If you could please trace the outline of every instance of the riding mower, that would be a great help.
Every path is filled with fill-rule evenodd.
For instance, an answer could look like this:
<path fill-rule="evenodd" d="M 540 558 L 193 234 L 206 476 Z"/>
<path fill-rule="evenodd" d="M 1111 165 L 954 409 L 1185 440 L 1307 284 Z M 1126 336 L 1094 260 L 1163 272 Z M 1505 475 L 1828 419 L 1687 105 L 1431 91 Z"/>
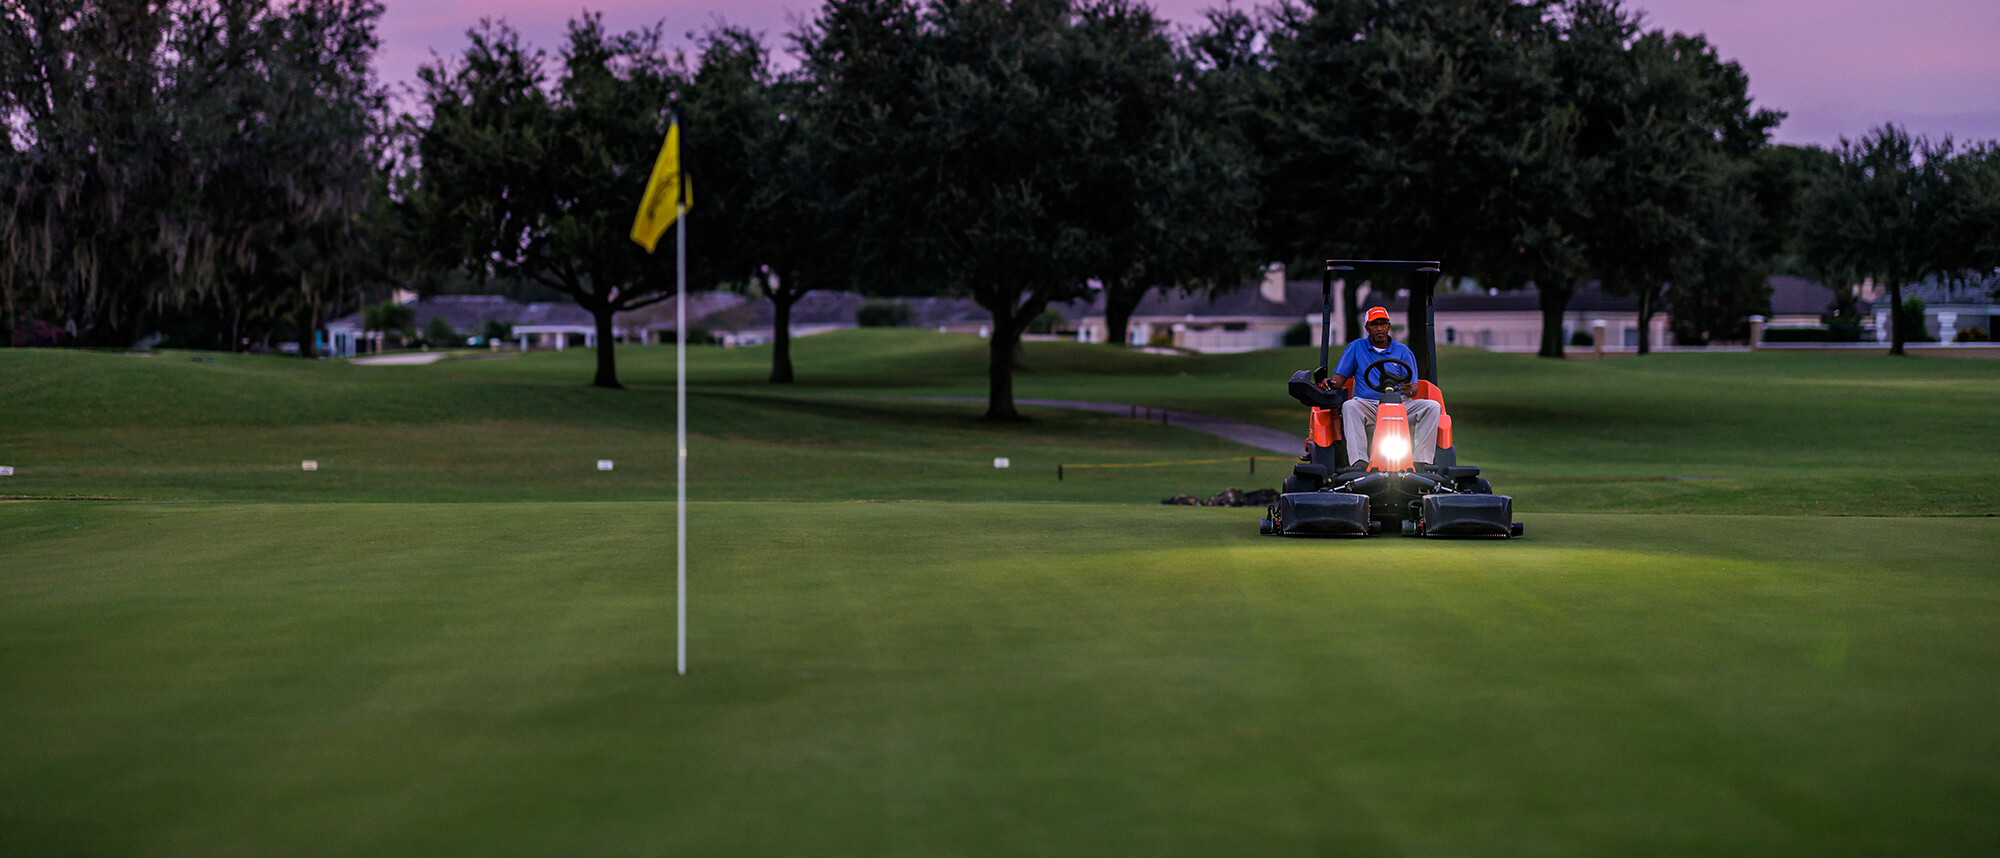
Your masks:
<path fill-rule="evenodd" d="M 1262 534 L 1285 536 L 1362 536 L 1384 533 L 1429 537 L 1520 537 L 1524 525 L 1512 520 L 1512 498 L 1494 494 L 1477 467 L 1458 465 L 1450 420 L 1436 382 L 1434 316 L 1429 298 L 1442 271 L 1440 262 L 1328 259 L 1323 280 L 1323 317 L 1320 367 L 1294 373 L 1287 384 L 1290 395 L 1309 408 L 1309 432 L 1301 459 L 1259 525 Z M 1369 273 L 1415 274 L 1408 317 L 1409 341 L 1424 373 L 1395 357 L 1377 360 L 1356 373 L 1363 383 L 1382 393 L 1371 438 L 1342 438 L 1340 411 L 1352 393 L 1353 377 L 1338 387 L 1328 384 L 1333 279 Z M 1395 389 L 1415 380 L 1414 398 L 1435 400 L 1439 408 L 1435 462 L 1415 464 L 1405 399 Z M 1348 454 L 1350 444 L 1367 451 L 1365 464 Z"/>

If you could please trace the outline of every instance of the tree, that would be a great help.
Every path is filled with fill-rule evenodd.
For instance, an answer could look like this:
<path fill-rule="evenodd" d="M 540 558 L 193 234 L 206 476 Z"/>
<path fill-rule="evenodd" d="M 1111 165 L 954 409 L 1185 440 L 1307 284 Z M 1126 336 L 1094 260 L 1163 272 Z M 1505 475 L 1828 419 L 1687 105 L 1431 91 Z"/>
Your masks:
<path fill-rule="evenodd" d="M 1884 124 L 1854 142 L 1843 138 L 1837 150 L 1838 167 L 1820 176 L 1805 196 L 1807 244 L 1818 267 L 1869 275 L 1887 287 L 1892 318 L 1890 355 L 1905 355 L 1902 287 L 1928 274 L 1945 272 L 1939 226 L 1948 201 L 1944 169 L 1955 148 L 1949 139 L 1935 144 L 1922 137 L 1913 137 L 1895 124 Z"/>
<path fill-rule="evenodd" d="M 386 300 L 378 304 L 366 305 L 362 309 L 363 332 L 371 331 L 386 335 L 394 332 L 403 340 L 414 339 L 416 332 L 414 309 L 393 300 Z"/>
<path fill-rule="evenodd" d="M 479 276 L 529 279 L 564 293 L 594 317 L 597 341 L 595 386 L 617 389 L 613 323 L 614 314 L 666 300 L 675 288 L 672 254 L 650 255 L 627 238 L 633 214 L 667 126 L 669 104 L 686 83 L 686 74 L 661 47 L 658 27 L 613 36 L 605 32 L 599 14 L 570 21 L 559 78 L 545 90 L 544 53 L 525 47 L 507 26 L 486 21 L 468 32 L 471 42 L 461 60 L 436 62 L 419 70 L 418 96 L 427 115 L 404 118 L 422 166 L 407 205 L 433 266 L 465 269 Z"/>
<path fill-rule="evenodd" d="M 1570 93 L 1584 122 L 1579 139 L 1580 156 L 1599 162 L 1590 172 L 1590 216 L 1575 223 L 1590 267 L 1608 293 L 1634 296 L 1638 301 L 1640 355 L 1651 351 L 1650 323 L 1672 281 L 1685 296 L 1696 288 L 1718 290 L 1715 299 L 1694 302 L 1733 309 L 1740 303 L 1724 296 L 1762 294 L 1766 280 L 1763 264 L 1777 249 L 1759 240 L 1766 235 L 1754 197 L 1744 195 L 1770 132 L 1784 114 L 1752 109 L 1745 77 L 1737 64 L 1722 61 L 1703 36 L 1640 31 L 1641 19 L 1614 0 L 1577 0 L 1568 5 L 1567 54 L 1595 42 L 1588 69 L 1577 69 Z"/>
<path fill-rule="evenodd" d="M 896 257 L 878 269 L 971 297 L 992 315 L 987 420 L 1017 420 L 1012 375 L 1022 332 L 1052 303 L 1082 295 L 1088 279 L 1102 269 L 1113 241 L 1093 193 L 1124 167 L 1120 104 L 1129 94 L 1116 88 L 1093 27 L 1130 14 L 1123 0 L 1076 4 L 1063 0 L 936 0 L 924 6 L 893 0 L 833 0 L 799 38 L 800 54 L 826 99 L 820 104 L 819 142 L 850 171 L 834 180 L 851 209 Z"/>
<path fill-rule="evenodd" d="M 460 334 L 443 315 L 434 315 L 425 326 L 424 338 L 429 345 L 448 346 L 459 344 Z"/>
<path fill-rule="evenodd" d="M 691 114 L 703 117 L 700 135 L 689 136 L 688 155 L 692 175 L 700 177 L 704 208 L 701 246 L 691 252 L 692 279 L 740 286 L 771 301 L 774 311 L 771 383 L 791 383 L 795 376 L 791 357 L 790 316 L 796 302 L 822 284 L 849 285 L 841 241 L 848 233 L 822 172 L 826 166 L 812 136 L 811 87 L 801 76 L 777 74 L 758 36 L 740 28 L 723 27 L 709 32 L 702 40 L 700 59 L 685 101 Z"/>
<path fill-rule="evenodd" d="M 1577 203 L 1568 178 L 1568 127 L 1552 111 L 1559 100 L 1551 64 L 1549 1 L 1476 0 L 1460 3 L 1410 3 L 1393 0 L 1289 0 L 1270 11 L 1270 75 L 1257 138 L 1267 210 L 1284 214 L 1263 221 L 1266 247 L 1282 259 L 1321 258 L 1335 254 L 1394 259 L 1442 259 L 1453 271 L 1472 271 L 1501 286 L 1569 279 L 1572 243 L 1549 213 L 1569 211 Z M 1361 335 L 1354 300 L 1359 283 L 1349 279 L 1345 329 L 1350 339 Z M 1412 324 L 1420 311 L 1412 301 Z"/>
<path fill-rule="evenodd" d="M 1241 62 L 1247 20 L 1239 13 L 1211 12 L 1209 29 L 1186 47 L 1177 44 L 1147 7 L 1118 2 L 1083 7 L 1076 35 L 1088 43 L 1081 49 L 1098 64 L 1093 74 L 1127 96 L 1119 100 L 1112 167 L 1094 178 L 1087 216 L 1099 219 L 1096 229 L 1109 238 L 1093 271 L 1103 288 L 1109 342 L 1125 344 L 1131 313 L 1153 287 L 1217 291 L 1236 288 L 1258 260 L 1253 231 L 1259 199 L 1253 173 L 1253 155 L 1241 127 L 1248 108 L 1247 65 Z"/>
<path fill-rule="evenodd" d="M 11 310 L 61 318 L 84 344 L 124 345 L 167 309 L 255 309 L 266 322 L 287 314 L 307 319 L 348 270 L 352 228 L 377 184 L 374 124 L 381 96 L 368 77 L 380 4 L 367 0 L 103 2 L 26 0 L 0 15 L 0 120 L 9 144 L 0 154 L 6 185 L 0 201 L 0 295 Z"/>
<path fill-rule="evenodd" d="M 1943 199 L 1938 207 L 1937 227 L 1939 268 L 1958 276 L 1984 276 L 2000 267 L 2000 144 L 1985 142 L 1962 149 L 1942 164 Z"/>
<path fill-rule="evenodd" d="M 1807 230 L 1808 222 L 1814 215 L 1806 210 L 1807 198 L 1817 183 L 1825 181 L 1839 170 L 1839 156 L 1820 147 L 1777 144 L 1758 151 L 1750 179 L 1765 228 L 1763 246 L 1775 272 L 1794 274 L 1829 287 L 1834 299 L 1821 320 L 1831 328 L 1843 329 L 1858 337 L 1860 322 L 1855 286 L 1863 277 L 1845 266 L 1851 261 L 1837 247 L 1817 248 L 1809 244 L 1824 233 Z"/>

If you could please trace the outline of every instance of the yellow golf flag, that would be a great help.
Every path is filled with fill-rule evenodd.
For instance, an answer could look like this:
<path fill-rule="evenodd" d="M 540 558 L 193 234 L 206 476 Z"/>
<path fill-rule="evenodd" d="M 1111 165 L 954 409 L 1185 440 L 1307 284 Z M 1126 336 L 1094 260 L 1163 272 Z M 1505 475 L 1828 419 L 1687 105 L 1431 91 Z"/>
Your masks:
<path fill-rule="evenodd" d="M 652 253 L 661 237 L 686 208 L 691 208 L 691 195 L 687 178 L 683 171 L 680 150 L 679 114 L 676 110 L 642 199 L 630 233 L 630 238 Z"/>

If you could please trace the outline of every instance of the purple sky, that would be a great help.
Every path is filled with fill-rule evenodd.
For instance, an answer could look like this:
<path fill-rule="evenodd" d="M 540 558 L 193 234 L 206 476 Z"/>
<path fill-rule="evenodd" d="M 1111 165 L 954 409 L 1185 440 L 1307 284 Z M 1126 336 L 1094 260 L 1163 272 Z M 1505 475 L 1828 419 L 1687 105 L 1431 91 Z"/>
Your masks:
<path fill-rule="evenodd" d="M 1854 137 L 1885 121 L 1894 121 L 1921 135 L 2000 141 L 2000 3 L 1995 0 L 1628 0 L 1628 5 L 1646 10 L 1649 26 L 1706 34 L 1724 57 L 1738 61 L 1748 73 L 1757 105 L 1787 111 L 1789 116 L 1776 135 L 1782 142 L 1832 144 L 1842 135 Z M 565 22 L 586 7 L 526 0 L 386 0 L 378 71 L 386 83 L 408 82 L 432 50 L 448 54 L 463 50 L 465 29 L 483 16 L 504 17 L 532 44 L 553 51 L 559 46 Z M 603 12 L 608 27 L 621 31 L 664 20 L 672 45 L 687 45 L 685 34 L 723 21 L 765 32 L 767 45 L 782 48 L 796 21 L 819 8 L 819 0 L 596 0 L 587 6 Z M 1221 0 L 1153 0 L 1152 5 L 1172 21 L 1198 23 L 1200 10 L 1218 5 Z"/>

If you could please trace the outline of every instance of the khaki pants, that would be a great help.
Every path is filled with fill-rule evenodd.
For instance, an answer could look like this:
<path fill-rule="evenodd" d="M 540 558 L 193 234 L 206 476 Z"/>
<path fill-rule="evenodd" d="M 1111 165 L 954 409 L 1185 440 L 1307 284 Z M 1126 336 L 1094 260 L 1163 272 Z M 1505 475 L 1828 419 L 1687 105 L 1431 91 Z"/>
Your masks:
<path fill-rule="evenodd" d="M 1347 445 L 1348 459 L 1366 463 L 1370 457 L 1370 430 L 1376 420 L 1378 401 L 1356 397 L 1347 399 L 1342 408 L 1343 436 Z M 1437 429 L 1441 410 L 1438 402 L 1427 399 L 1405 400 L 1411 434 L 1413 462 L 1434 465 L 1436 454 Z"/>

